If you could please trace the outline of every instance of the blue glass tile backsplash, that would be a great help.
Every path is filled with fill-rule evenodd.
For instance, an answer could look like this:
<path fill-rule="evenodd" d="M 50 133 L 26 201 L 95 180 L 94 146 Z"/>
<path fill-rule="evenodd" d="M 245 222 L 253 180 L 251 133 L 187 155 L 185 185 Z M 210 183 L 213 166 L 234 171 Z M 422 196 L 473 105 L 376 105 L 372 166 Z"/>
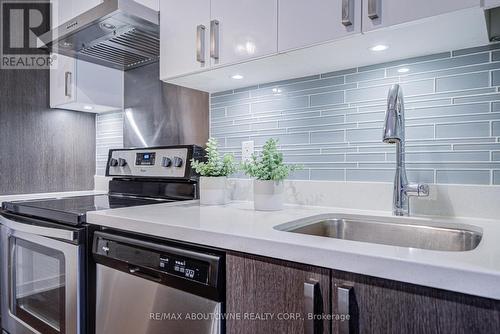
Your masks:
<path fill-rule="evenodd" d="M 361 181 L 391 182 L 394 175 L 395 147 L 381 142 L 387 92 L 391 84 L 400 83 L 405 94 L 407 135 L 407 168 L 410 181 L 431 183 L 500 185 L 500 44 L 448 52 L 282 81 L 211 94 L 211 136 L 217 138 L 222 152 L 235 154 L 240 159 L 242 141 L 254 140 L 257 152 L 269 137 L 278 138 L 287 162 L 302 164 L 304 169 L 295 173 L 291 178 L 310 180 Z"/>

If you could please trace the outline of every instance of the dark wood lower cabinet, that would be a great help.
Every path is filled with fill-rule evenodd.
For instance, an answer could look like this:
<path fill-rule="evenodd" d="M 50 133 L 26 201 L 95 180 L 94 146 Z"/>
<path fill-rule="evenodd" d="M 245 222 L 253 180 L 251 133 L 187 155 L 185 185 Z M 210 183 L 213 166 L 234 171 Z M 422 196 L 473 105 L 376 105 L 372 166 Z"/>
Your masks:
<path fill-rule="evenodd" d="M 227 334 L 273 334 L 277 333 L 298 334 L 304 334 L 306 326 L 314 325 L 315 329 L 311 334 L 330 333 L 329 321 L 317 321 L 313 324 L 307 321 L 309 313 L 330 313 L 330 270 L 316 267 L 248 255 L 236 254 L 228 254 L 226 259 L 227 283 L 227 311 L 230 317 L 240 317 L 240 319 L 227 319 Z M 315 297 L 316 304 L 314 312 L 308 309 L 307 299 L 308 289 L 316 282 Z"/>
<path fill-rule="evenodd" d="M 227 311 L 230 317 L 227 321 L 227 334 L 260 334 L 331 333 L 335 334 L 354 333 L 392 333 L 396 334 L 429 333 L 462 333 L 466 334 L 487 333 L 500 333 L 500 301 L 483 298 L 389 280 L 332 270 L 267 258 L 230 252 L 227 256 Z M 315 307 L 308 303 L 308 295 L 311 291 L 311 282 L 315 284 Z M 325 319 L 313 323 L 309 322 L 309 312 L 316 315 L 323 314 Z M 349 322 L 342 321 L 343 311 L 342 307 L 349 309 Z M 329 316 L 331 320 L 325 320 Z"/>
<path fill-rule="evenodd" d="M 500 333 L 500 301 L 483 298 L 405 283 L 344 272 L 332 271 L 332 301 L 333 313 L 338 312 L 338 287 L 351 286 L 350 305 L 350 333 L 392 333 L 396 334 L 407 333 L 423 333 L 427 334 L 438 333 L 461 333 L 465 334 Z M 341 333 L 339 322 L 332 321 L 333 333 Z"/>

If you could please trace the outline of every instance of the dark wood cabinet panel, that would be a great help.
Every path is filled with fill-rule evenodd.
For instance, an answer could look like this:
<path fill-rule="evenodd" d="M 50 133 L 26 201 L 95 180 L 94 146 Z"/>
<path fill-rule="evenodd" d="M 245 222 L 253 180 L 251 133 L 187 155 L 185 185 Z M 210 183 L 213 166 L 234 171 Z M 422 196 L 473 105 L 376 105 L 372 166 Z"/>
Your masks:
<path fill-rule="evenodd" d="M 493 300 L 405 283 L 343 272 L 332 271 L 332 307 L 333 313 L 338 313 L 337 286 L 351 286 L 350 311 L 350 333 L 392 333 L 396 334 L 407 333 L 423 333 L 427 334 L 438 333 L 461 333 L 465 334 L 494 333 L 500 333 L 500 301 Z M 338 322 L 332 321 L 333 333 L 340 333 Z"/>
<path fill-rule="evenodd" d="M 269 334 L 274 333 L 303 334 L 306 323 L 307 313 L 304 301 L 304 283 L 314 280 L 320 286 L 316 293 L 317 313 L 329 314 L 330 308 L 330 270 L 326 269 L 249 255 L 229 253 L 226 260 L 227 270 L 227 312 L 233 315 L 239 315 L 242 319 L 227 319 L 227 334 Z M 318 321 L 315 334 L 331 332 L 329 321 Z M 259 319 L 248 319 L 253 315 L 261 315 L 261 319 L 268 316 L 267 320 Z M 296 319 L 286 318 L 294 315 L 301 315 Z"/>
<path fill-rule="evenodd" d="M 1 69 L 0 74 L 0 195 L 9 194 L 84 190 L 90 190 L 94 188 L 96 140 L 95 127 L 95 114 L 49 108 L 49 70 L 11 70 Z"/>

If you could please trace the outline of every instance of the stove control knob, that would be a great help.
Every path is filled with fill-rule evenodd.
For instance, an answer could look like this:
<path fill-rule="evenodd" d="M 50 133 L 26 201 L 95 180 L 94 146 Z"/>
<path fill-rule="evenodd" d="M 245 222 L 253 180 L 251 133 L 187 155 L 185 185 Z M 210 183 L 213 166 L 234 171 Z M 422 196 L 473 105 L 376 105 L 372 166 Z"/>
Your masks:
<path fill-rule="evenodd" d="M 183 159 L 179 157 L 174 157 L 174 167 L 181 167 L 183 163 Z"/>
<path fill-rule="evenodd" d="M 162 162 L 162 166 L 165 167 L 170 167 L 172 164 L 172 160 L 168 157 L 163 157 Z"/>
<path fill-rule="evenodd" d="M 125 159 L 121 158 L 119 158 L 118 161 L 118 165 L 121 167 L 123 167 L 127 165 L 127 161 Z"/>
<path fill-rule="evenodd" d="M 118 160 L 114 158 L 111 158 L 109 162 L 109 166 L 114 167 L 118 166 Z"/>

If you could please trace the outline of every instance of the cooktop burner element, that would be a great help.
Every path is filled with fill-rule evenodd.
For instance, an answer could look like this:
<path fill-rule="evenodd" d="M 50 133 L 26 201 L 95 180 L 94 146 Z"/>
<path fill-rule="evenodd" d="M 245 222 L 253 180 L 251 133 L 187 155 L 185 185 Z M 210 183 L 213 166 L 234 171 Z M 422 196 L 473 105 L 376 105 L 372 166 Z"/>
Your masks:
<path fill-rule="evenodd" d="M 86 222 L 86 213 L 90 211 L 95 211 L 118 208 L 171 202 L 173 200 L 150 198 L 142 198 L 129 196 L 113 195 L 104 195 L 95 195 L 35 200 L 12 202 L 5 202 L 2 206 L 4 210 L 14 213 L 52 220 L 73 225 L 78 225 Z"/>

